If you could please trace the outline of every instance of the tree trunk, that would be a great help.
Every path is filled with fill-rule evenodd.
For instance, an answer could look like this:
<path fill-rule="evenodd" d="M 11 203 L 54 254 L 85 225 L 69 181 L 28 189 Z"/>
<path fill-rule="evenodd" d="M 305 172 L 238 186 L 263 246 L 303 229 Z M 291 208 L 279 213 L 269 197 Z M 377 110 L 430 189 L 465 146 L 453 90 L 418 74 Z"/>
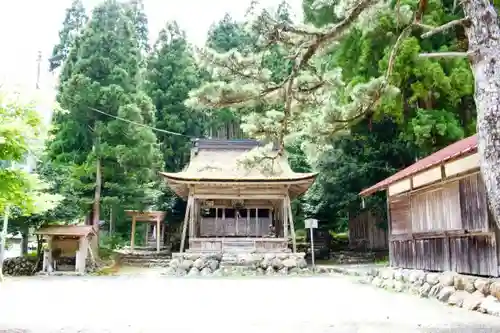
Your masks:
<path fill-rule="evenodd" d="M 112 204 L 110 208 L 109 225 L 109 235 L 110 237 L 113 236 L 114 230 L 114 217 L 113 210 L 113 206 Z"/>
<path fill-rule="evenodd" d="M 25 229 L 27 230 L 24 230 L 21 233 L 22 237 L 21 248 L 21 254 L 24 255 L 28 254 L 29 233 L 29 232 L 28 228 Z"/>
<path fill-rule="evenodd" d="M 93 209 L 93 213 L 92 224 L 96 232 L 96 238 L 98 239 L 99 228 L 100 218 L 100 206 L 101 194 L 102 182 L 101 165 L 100 160 L 101 159 L 97 158 L 96 167 L 96 178 L 94 198 Z"/>
<path fill-rule="evenodd" d="M 497 14 L 492 4 L 487 0 L 464 0 L 463 5 L 464 13 L 471 21 L 470 25 L 465 28 L 469 43 L 469 51 L 472 71 L 475 79 L 475 101 L 477 109 L 478 148 L 480 156 L 481 171 L 487 192 L 491 209 L 497 224 L 500 226 L 500 167 L 500 115 L 500 28 L 498 24 Z"/>

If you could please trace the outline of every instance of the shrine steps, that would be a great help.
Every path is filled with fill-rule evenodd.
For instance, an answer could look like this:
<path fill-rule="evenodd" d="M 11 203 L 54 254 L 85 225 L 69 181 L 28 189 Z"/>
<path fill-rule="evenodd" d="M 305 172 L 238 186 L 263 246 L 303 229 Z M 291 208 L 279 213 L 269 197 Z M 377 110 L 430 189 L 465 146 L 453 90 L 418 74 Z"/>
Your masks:
<path fill-rule="evenodd" d="M 171 259 L 171 252 L 167 249 L 162 249 L 159 253 L 155 250 L 151 249 L 142 249 L 136 250 L 124 249 L 115 251 L 116 257 L 117 262 L 121 265 L 125 266 L 144 267 L 167 267 Z"/>

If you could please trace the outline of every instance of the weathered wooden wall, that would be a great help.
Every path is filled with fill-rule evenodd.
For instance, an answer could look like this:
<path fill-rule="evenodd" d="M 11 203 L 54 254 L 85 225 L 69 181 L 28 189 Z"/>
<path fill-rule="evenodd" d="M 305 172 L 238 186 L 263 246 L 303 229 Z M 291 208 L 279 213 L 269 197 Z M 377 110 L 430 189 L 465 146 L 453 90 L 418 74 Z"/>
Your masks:
<path fill-rule="evenodd" d="M 271 219 L 267 218 L 238 218 L 240 219 L 232 218 L 221 219 L 209 218 L 203 218 L 200 222 L 200 236 L 205 237 L 216 236 L 220 237 L 231 236 L 246 236 L 261 237 L 269 234 L 269 226 L 271 223 Z"/>
<path fill-rule="evenodd" d="M 71 257 L 75 256 L 77 249 L 78 251 L 79 245 L 79 239 L 77 238 L 63 238 L 55 236 L 54 235 L 52 242 L 52 250 L 59 249 L 61 250 L 61 256 L 64 257 Z"/>
<path fill-rule="evenodd" d="M 349 219 L 349 247 L 355 249 L 380 250 L 384 250 L 388 249 L 388 232 L 378 226 L 378 220 L 370 211 L 364 211 L 354 217 Z"/>
<path fill-rule="evenodd" d="M 495 225 L 489 221 L 485 189 L 480 174 L 476 172 L 467 176 L 438 184 L 416 192 L 402 194 L 391 198 L 389 202 L 391 223 L 390 250 L 390 262 L 392 266 L 406 268 L 439 271 L 451 270 L 461 273 L 490 276 L 498 276 L 498 252 L 495 233 L 497 231 Z"/>

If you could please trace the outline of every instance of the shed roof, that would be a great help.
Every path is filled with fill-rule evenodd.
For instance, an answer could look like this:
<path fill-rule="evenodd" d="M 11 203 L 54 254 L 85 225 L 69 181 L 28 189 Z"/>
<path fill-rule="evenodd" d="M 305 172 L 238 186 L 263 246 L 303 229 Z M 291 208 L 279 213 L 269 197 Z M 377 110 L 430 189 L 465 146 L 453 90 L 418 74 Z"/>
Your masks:
<path fill-rule="evenodd" d="M 95 234 L 95 231 L 92 225 L 58 225 L 56 226 L 50 226 L 40 229 L 35 233 L 40 235 L 57 236 L 87 236 L 90 234 Z"/>
<path fill-rule="evenodd" d="M 174 191 L 181 196 L 185 196 L 185 185 L 179 186 L 190 182 L 259 182 L 308 183 L 305 189 L 315 180 L 316 173 L 295 173 L 290 167 L 286 156 L 281 156 L 273 161 L 273 165 L 272 172 L 268 172 L 260 165 L 252 168 L 248 168 L 240 163 L 239 163 L 249 151 L 263 145 L 259 141 L 253 140 L 212 140 L 205 139 L 195 141 L 190 162 L 182 172 L 172 173 L 161 172 L 160 174 L 166 178 L 167 182 Z M 271 162 L 268 160 L 262 162 Z"/>
<path fill-rule="evenodd" d="M 435 166 L 447 161 L 464 155 L 476 151 L 478 146 L 477 135 L 474 135 L 454 143 L 420 160 L 415 163 L 391 176 L 364 190 L 359 194 L 362 196 L 367 196 L 384 189 L 390 185 L 398 181 Z"/>

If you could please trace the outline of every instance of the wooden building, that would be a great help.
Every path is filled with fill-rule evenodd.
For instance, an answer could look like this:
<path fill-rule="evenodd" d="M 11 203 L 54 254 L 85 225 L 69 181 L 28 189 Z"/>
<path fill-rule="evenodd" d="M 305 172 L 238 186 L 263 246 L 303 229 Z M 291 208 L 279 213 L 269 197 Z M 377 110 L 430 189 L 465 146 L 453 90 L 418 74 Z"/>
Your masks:
<path fill-rule="evenodd" d="M 348 230 L 349 248 L 360 250 L 388 250 L 388 231 L 380 226 L 380 219 L 375 216 L 368 210 L 364 210 L 357 215 L 349 218 Z"/>
<path fill-rule="evenodd" d="M 455 271 L 461 273 L 488 276 L 499 276 L 499 256 L 497 242 L 499 236 L 499 229 L 489 213 L 485 188 L 479 170 L 479 159 L 477 149 L 477 137 L 474 135 L 451 145 L 419 161 L 407 168 L 361 192 L 360 196 L 367 196 L 381 190 L 387 190 L 389 223 L 389 253 L 391 266 L 434 271 Z"/>
<path fill-rule="evenodd" d="M 292 240 L 293 250 L 296 251 L 295 236 L 290 201 L 305 192 L 315 179 L 316 173 L 296 173 L 292 171 L 285 156 L 281 156 L 275 159 L 265 158 L 251 168 L 244 164 L 250 151 L 261 144 L 256 140 L 221 140 L 199 139 L 194 141 L 189 165 L 182 171 L 177 173 L 162 173 L 167 183 L 177 195 L 187 200 L 187 207 L 182 231 L 180 252 L 184 251 L 186 235 L 189 235 L 189 251 L 202 251 L 227 252 L 235 250 L 262 251 L 287 251 L 290 237 Z"/>
<path fill-rule="evenodd" d="M 39 230 L 35 233 L 42 236 L 46 239 L 47 247 L 44 253 L 42 271 L 46 272 L 61 271 L 74 271 L 80 273 L 84 273 L 86 269 L 86 260 L 88 256 L 94 259 L 97 254 L 97 248 L 91 248 L 92 243 L 91 239 L 97 235 L 93 226 L 85 225 L 58 225 L 56 226 L 50 226 Z"/>

